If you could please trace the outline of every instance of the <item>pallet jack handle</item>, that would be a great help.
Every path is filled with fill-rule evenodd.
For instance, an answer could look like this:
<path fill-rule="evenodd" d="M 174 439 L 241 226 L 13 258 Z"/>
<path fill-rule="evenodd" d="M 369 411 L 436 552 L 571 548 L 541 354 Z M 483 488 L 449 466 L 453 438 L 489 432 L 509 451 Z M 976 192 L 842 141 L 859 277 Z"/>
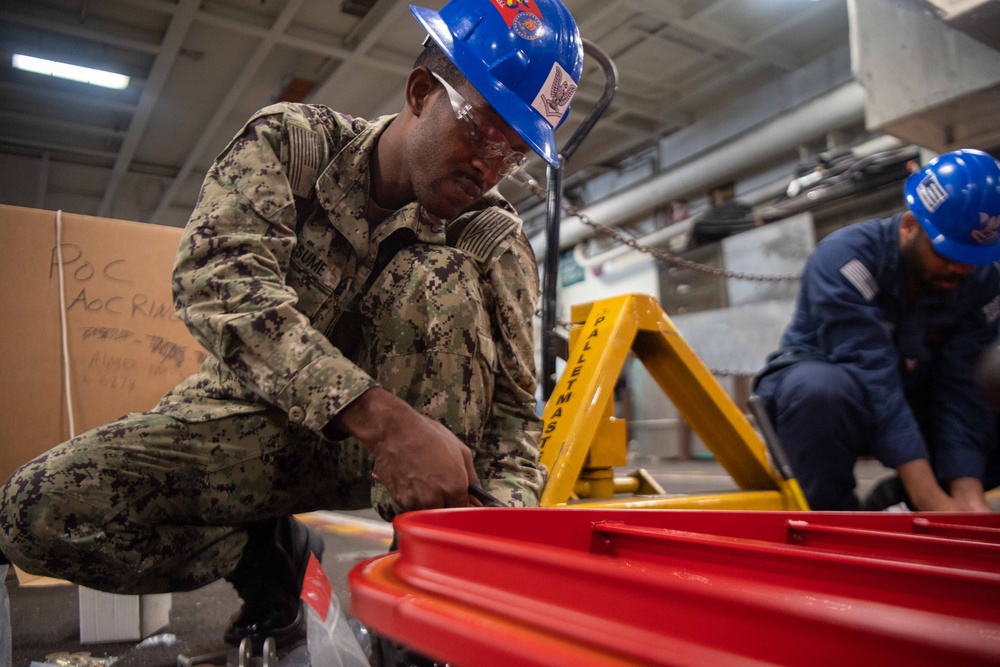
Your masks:
<path fill-rule="evenodd" d="M 753 394 L 747 400 L 747 404 L 755 419 L 756 423 L 776 471 L 786 480 L 794 479 L 794 474 L 785 452 L 768 415 L 763 399 L 759 395 Z"/>
<path fill-rule="evenodd" d="M 561 209 L 563 167 L 611 104 L 618 88 L 618 73 L 613 61 L 601 48 L 591 41 L 582 39 L 584 53 L 598 62 L 606 76 L 605 89 L 600 99 L 571 137 L 559 155 L 559 166 L 555 168 L 549 166 L 547 170 L 547 211 L 542 310 L 541 317 L 542 366 L 541 370 L 542 400 L 547 401 L 555 385 L 555 361 L 560 342 L 555 332 L 559 260 L 559 233 Z"/>

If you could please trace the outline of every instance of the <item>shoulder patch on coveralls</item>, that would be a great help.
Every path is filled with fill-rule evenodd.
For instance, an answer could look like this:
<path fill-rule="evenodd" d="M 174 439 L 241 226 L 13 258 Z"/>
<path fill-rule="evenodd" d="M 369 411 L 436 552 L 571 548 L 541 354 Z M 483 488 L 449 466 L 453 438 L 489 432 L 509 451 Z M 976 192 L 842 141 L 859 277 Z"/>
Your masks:
<path fill-rule="evenodd" d="M 520 229 L 521 221 L 517 216 L 497 206 L 493 206 L 485 210 L 465 225 L 454 246 L 468 253 L 482 265 L 488 265 L 506 249 L 504 242 Z"/>
<path fill-rule="evenodd" d="M 982 310 L 984 317 L 988 323 L 992 323 L 1000 317 L 1000 296 L 996 296 L 987 303 L 987 304 L 983 306 Z"/>
<path fill-rule="evenodd" d="M 873 301 L 879 290 L 879 286 L 869 270 L 859 259 L 853 259 L 845 264 L 840 268 L 840 272 L 858 291 L 867 301 Z"/>

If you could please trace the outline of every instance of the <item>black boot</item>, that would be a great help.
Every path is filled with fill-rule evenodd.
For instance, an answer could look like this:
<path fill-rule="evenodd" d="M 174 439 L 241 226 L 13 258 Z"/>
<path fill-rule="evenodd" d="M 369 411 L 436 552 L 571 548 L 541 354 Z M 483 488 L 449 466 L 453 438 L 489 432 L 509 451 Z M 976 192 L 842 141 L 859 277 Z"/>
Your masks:
<path fill-rule="evenodd" d="M 242 607 L 233 617 L 224 634 L 225 642 L 238 646 L 244 638 L 250 638 L 255 653 L 261 653 L 266 637 L 273 637 L 279 647 L 303 637 L 306 625 L 300 594 L 310 554 L 315 554 L 320 561 L 324 547 L 322 539 L 317 533 L 291 517 L 262 521 L 248 529 L 248 541 L 237 567 L 225 578 L 233 585 L 243 601 Z"/>
<path fill-rule="evenodd" d="M 896 475 L 892 475 L 879 480 L 861 503 L 861 511 L 884 511 L 891 507 L 904 503 L 910 511 L 917 509 L 912 505 L 901 479 Z"/>

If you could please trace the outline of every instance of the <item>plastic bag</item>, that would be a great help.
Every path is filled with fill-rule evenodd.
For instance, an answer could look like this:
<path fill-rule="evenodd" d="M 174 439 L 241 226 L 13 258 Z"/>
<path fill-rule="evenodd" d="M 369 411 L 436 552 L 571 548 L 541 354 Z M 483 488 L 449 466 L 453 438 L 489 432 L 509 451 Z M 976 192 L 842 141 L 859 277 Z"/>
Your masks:
<path fill-rule="evenodd" d="M 313 554 L 308 564 L 302 589 L 301 597 L 305 602 L 307 617 L 307 646 L 310 664 L 314 667 L 369 667 L 369 662 L 340 606 L 338 598 L 333 594 L 332 587 L 319 562 Z"/>

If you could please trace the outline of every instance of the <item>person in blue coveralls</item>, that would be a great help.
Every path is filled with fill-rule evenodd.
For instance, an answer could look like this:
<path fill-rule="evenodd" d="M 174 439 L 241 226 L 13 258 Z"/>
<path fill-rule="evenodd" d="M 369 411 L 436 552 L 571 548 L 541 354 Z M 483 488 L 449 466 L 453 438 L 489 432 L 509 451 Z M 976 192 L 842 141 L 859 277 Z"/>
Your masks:
<path fill-rule="evenodd" d="M 996 338 L 1000 301 L 1000 273 L 994 263 L 1000 260 L 1000 163 L 984 152 L 965 149 L 940 155 L 908 178 L 904 186 L 906 209 L 889 218 L 868 220 L 839 229 L 820 242 L 804 266 L 795 313 L 776 350 L 754 380 L 756 394 L 760 395 L 812 510 L 884 509 L 858 501 L 854 468 L 859 456 L 870 455 L 898 473 L 891 481 L 910 508 L 923 511 L 990 511 L 983 491 L 1000 482 L 988 461 L 997 447 L 996 414 L 977 391 L 972 372 L 978 356 Z"/>

